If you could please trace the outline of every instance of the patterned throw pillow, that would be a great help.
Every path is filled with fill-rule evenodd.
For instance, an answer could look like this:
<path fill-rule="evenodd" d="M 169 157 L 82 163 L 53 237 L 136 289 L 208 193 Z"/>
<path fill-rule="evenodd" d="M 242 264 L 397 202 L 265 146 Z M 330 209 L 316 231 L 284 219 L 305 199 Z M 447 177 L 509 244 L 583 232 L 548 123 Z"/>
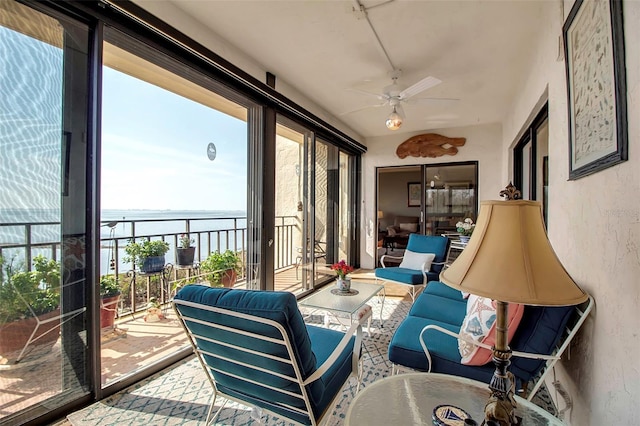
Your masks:
<path fill-rule="evenodd" d="M 467 313 L 460 330 L 460 335 L 474 341 L 484 343 L 491 346 L 495 345 L 496 321 L 496 302 L 490 299 L 471 294 L 467 301 Z M 467 365 L 484 365 L 492 360 L 492 351 L 466 342 L 458 338 L 458 345 L 460 353 L 462 357 L 461 363 Z M 524 310 L 524 305 L 510 303 L 508 309 L 508 335 L 507 342 L 510 342 L 522 317 Z"/>

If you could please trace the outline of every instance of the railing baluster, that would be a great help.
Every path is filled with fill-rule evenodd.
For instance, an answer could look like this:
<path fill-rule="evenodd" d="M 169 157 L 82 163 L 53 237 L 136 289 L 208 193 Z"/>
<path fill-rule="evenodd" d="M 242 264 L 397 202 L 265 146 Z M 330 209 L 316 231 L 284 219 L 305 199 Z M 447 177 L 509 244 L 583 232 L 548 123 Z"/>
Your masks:
<path fill-rule="evenodd" d="M 32 254 L 31 252 L 32 248 L 31 235 L 31 231 L 32 227 L 31 224 L 27 224 L 26 226 L 25 224 L 25 248 L 26 246 L 25 255 L 25 263 L 27 270 L 31 270 L 32 260 Z"/>
<path fill-rule="evenodd" d="M 159 239 L 166 241 L 173 241 L 174 253 L 178 245 L 179 235 L 183 233 L 194 234 L 197 246 L 197 261 L 201 261 L 214 251 L 222 252 L 222 243 L 226 242 L 226 248 L 241 253 L 242 267 L 241 279 L 246 278 L 247 258 L 246 254 L 247 244 L 246 218 L 234 217 L 208 218 L 186 218 L 127 220 L 117 220 L 115 226 L 122 224 L 124 230 L 121 234 L 101 238 L 99 250 L 112 250 L 106 265 L 100 265 L 106 274 L 113 273 L 120 284 L 124 284 L 125 280 L 129 280 L 131 287 L 126 298 L 131 298 L 131 301 L 123 301 L 122 309 L 134 311 L 145 308 L 144 304 L 136 303 L 136 290 L 135 283 L 123 276 L 120 252 L 130 239 L 146 240 Z M 50 251 L 52 260 L 56 260 L 62 257 L 62 244 L 58 241 L 43 241 L 38 232 L 39 227 L 60 225 L 60 222 L 39 222 L 37 223 L 0 223 L 0 233 L 4 227 L 21 227 L 25 242 L 13 243 L 0 243 L 0 255 L 8 256 L 16 250 L 24 251 L 24 264 L 30 271 L 35 249 Z M 295 258 L 293 237 L 294 229 L 290 222 L 295 219 L 295 216 L 281 216 L 276 218 L 275 241 L 276 262 L 274 266 L 276 270 L 292 266 Z M 150 233 L 138 235 L 137 228 L 142 228 L 139 224 L 169 222 L 178 223 L 183 222 L 184 231 L 172 230 L 173 232 Z M 222 226 L 218 229 L 192 231 L 198 221 L 213 221 L 212 228 L 216 228 L 218 223 L 232 222 L 232 227 Z M 110 269 L 109 263 L 113 257 L 114 269 Z M 135 268 L 135 265 L 128 265 L 127 270 Z M 147 293 L 147 299 L 151 296 Z"/>

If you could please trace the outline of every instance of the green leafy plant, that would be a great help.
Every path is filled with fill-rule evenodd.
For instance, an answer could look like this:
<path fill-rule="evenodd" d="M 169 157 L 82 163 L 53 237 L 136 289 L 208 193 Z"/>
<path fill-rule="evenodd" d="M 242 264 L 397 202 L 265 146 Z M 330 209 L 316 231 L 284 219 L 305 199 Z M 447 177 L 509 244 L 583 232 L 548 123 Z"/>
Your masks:
<path fill-rule="evenodd" d="M 211 253 L 205 260 L 201 262 L 200 269 L 205 273 L 204 277 L 213 285 L 217 285 L 222 283 L 222 278 L 226 271 L 231 270 L 237 272 L 241 272 L 240 262 L 241 260 L 238 254 L 230 250 L 226 250 L 224 253 L 215 252 Z"/>
<path fill-rule="evenodd" d="M 185 249 L 191 247 L 191 246 L 195 241 L 192 237 L 191 239 L 189 234 L 180 234 L 179 237 L 179 248 Z"/>
<path fill-rule="evenodd" d="M 0 323 L 6 323 L 20 319 L 51 312 L 59 307 L 60 299 L 60 263 L 40 255 L 33 258 L 34 266 L 33 271 L 25 271 L 23 265 L 14 266 L 12 262 L 8 264 L 0 256 Z"/>
<path fill-rule="evenodd" d="M 101 297 L 106 298 L 115 296 L 121 294 L 121 290 L 118 284 L 114 275 L 105 275 L 100 277 L 100 293 Z"/>
<path fill-rule="evenodd" d="M 140 243 L 136 242 L 134 239 L 130 239 L 128 243 L 125 247 L 126 256 L 122 257 L 124 262 L 133 262 L 141 266 L 145 259 L 149 257 L 164 256 L 169 249 L 169 245 L 167 242 L 160 240 L 145 240 Z"/>
<path fill-rule="evenodd" d="M 456 229 L 461 235 L 466 236 L 471 236 L 475 228 L 475 224 L 474 224 L 472 219 L 470 218 L 465 218 L 464 221 L 460 221 L 456 223 Z"/>

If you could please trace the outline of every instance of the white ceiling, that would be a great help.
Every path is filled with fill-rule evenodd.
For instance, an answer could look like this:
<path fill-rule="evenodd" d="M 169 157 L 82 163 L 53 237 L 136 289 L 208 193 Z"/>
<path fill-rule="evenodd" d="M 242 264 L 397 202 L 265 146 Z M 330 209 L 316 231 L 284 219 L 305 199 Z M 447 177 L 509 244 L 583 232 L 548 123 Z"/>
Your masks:
<path fill-rule="evenodd" d="M 445 102 L 434 105 L 404 105 L 406 117 L 399 133 L 415 132 L 432 129 L 501 122 L 523 82 L 521 78 L 530 60 L 527 52 L 533 50 L 543 8 L 560 8 L 559 2 L 514 0 L 506 1 L 447 1 L 361 0 L 393 66 L 403 71 L 400 83 L 407 87 L 429 75 L 442 79 L 441 84 L 415 96 L 420 97 L 460 99 L 456 102 Z M 342 113 L 380 102 L 375 98 L 349 89 L 355 88 L 380 93 L 390 82 L 391 65 L 380 50 L 367 20 L 353 11 L 357 2 L 332 0 L 322 1 L 217 1 L 171 0 L 175 5 L 252 58 L 267 70 L 317 103 L 365 138 L 392 134 L 383 123 L 391 111 L 390 107 L 370 108 L 342 115 Z"/>

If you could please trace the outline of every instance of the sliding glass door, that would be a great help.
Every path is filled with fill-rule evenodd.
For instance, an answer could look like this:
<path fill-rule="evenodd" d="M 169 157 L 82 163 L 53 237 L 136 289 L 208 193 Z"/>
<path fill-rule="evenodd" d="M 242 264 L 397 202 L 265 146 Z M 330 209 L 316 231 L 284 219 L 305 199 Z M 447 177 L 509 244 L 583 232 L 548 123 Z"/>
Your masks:
<path fill-rule="evenodd" d="M 0 135 L 0 424 L 21 424 L 89 394 L 90 377 L 88 344 L 91 334 L 90 296 L 87 282 L 92 260 L 87 242 L 87 177 L 86 160 L 88 156 L 88 56 L 90 31 L 85 25 L 57 15 L 36 10 L 16 2 L 1 1 L 0 7 Z"/>
<path fill-rule="evenodd" d="M 477 198 L 478 162 L 465 162 L 378 168 L 377 173 L 378 190 L 377 203 L 378 231 L 378 259 L 384 254 L 400 255 L 406 247 L 409 234 L 416 233 L 431 235 L 440 235 L 456 231 L 456 222 L 470 217 L 475 222 L 478 202 Z"/>
<path fill-rule="evenodd" d="M 101 289 L 101 384 L 106 386 L 146 369 L 188 348 L 187 338 L 168 305 L 171 296 L 184 285 L 198 283 L 214 286 L 247 287 L 246 271 L 255 261 L 248 262 L 247 214 L 249 110 L 250 106 L 246 100 L 212 80 L 115 29 L 106 26 L 104 33 L 102 79 L 101 206 L 102 242 L 100 273 Z M 134 249 L 146 243 L 165 244 L 166 250 L 157 270 L 147 270 L 142 257 L 136 257 Z M 236 259 L 235 270 L 222 266 L 231 257 Z"/>
<path fill-rule="evenodd" d="M 275 184 L 275 216 L 276 222 L 274 251 L 275 255 L 275 289 L 301 293 L 312 290 L 334 278 L 336 274 L 326 266 L 340 259 L 351 260 L 352 227 L 351 202 L 352 175 L 350 165 L 352 157 L 326 141 L 315 137 L 313 132 L 282 116 L 278 116 L 276 145 Z"/>

